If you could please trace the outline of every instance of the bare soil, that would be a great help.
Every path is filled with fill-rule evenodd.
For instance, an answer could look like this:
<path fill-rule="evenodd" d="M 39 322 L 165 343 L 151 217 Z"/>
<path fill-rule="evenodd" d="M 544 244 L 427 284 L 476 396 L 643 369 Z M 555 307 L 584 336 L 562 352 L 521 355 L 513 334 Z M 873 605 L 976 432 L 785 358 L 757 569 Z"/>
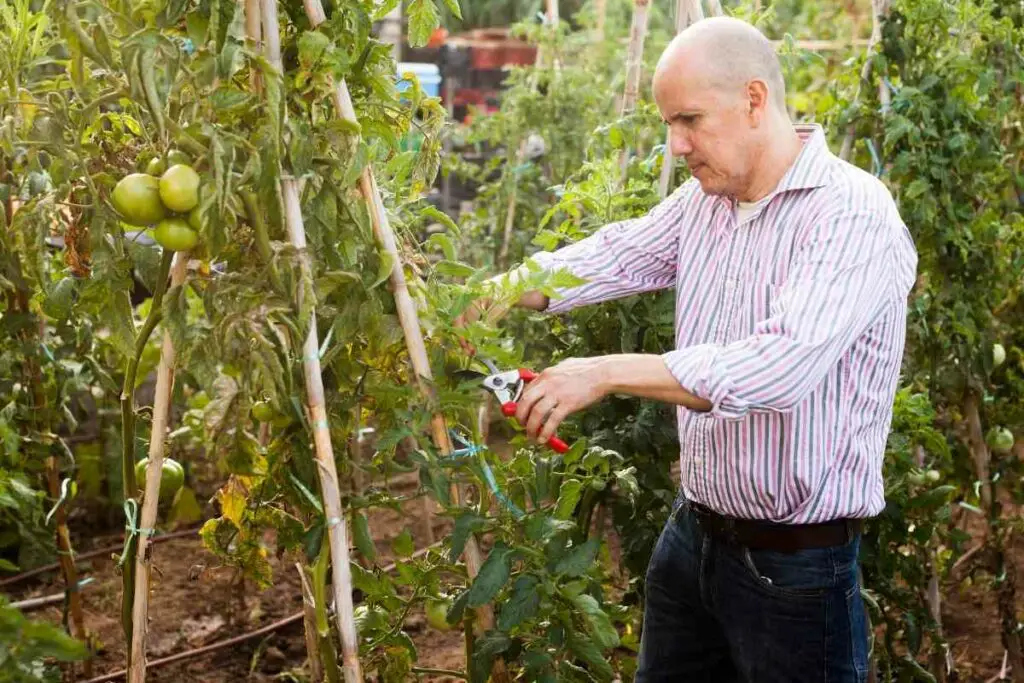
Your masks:
<path fill-rule="evenodd" d="M 271 557 L 275 584 L 261 592 L 250 582 L 241 582 L 231 569 L 220 568 L 215 558 L 203 548 L 198 536 L 175 539 L 154 546 L 154 572 L 150 604 L 148 655 L 150 661 L 250 632 L 302 611 L 298 573 L 289 561 Z M 307 672 L 302 622 L 298 621 L 267 635 L 181 662 L 151 669 L 147 680 L 155 682 L 225 683 L 229 681 L 255 681 L 290 680 L 287 671 L 303 677 Z M 1004 660 L 994 593 L 982 585 L 980 574 L 973 585 L 948 585 L 944 587 L 943 620 L 959 675 L 963 683 L 985 683 L 996 680 Z M 125 651 L 119 616 L 121 583 L 116 567 L 116 557 L 102 557 L 82 563 L 81 572 L 93 580 L 83 591 L 87 626 L 98 638 L 100 649 L 94 663 L 94 677 L 123 669 Z M 460 631 L 440 632 L 430 628 L 418 610 L 407 617 L 406 628 L 418 649 L 418 667 L 463 670 L 465 665 Z M 377 510 L 370 516 L 370 527 L 383 565 L 391 561 L 391 541 L 408 527 L 420 548 L 426 546 L 423 501 L 417 498 L 404 504 L 403 511 Z M 62 589 L 58 574 L 51 573 L 9 588 L 13 600 L 52 594 Z M 81 552 L 118 542 L 109 535 L 81 541 L 76 549 Z M 34 612 L 32 616 L 60 623 L 60 605 Z M 435 517 L 434 537 L 441 540 L 449 531 L 448 522 Z M 1018 568 L 1024 564 L 1024 541 L 1017 540 L 1013 554 Z M 393 491 L 408 493 L 416 488 L 414 478 L 396 483 Z M 449 676 L 421 675 L 420 681 L 457 681 Z M 968 531 L 980 533 L 977 523 L 969 520 Z M 616 548 L 618 539 L 609 532 L 608 539 Z M 211 506 L 205 512 L 209 515 L 217 513 Z"/>

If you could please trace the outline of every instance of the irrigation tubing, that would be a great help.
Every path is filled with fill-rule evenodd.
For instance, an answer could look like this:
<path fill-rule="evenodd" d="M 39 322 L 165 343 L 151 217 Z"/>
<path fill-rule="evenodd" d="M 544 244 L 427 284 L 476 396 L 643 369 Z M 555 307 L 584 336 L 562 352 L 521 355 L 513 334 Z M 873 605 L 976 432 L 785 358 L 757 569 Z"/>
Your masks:
<path fill-rule="evenodd" d="M 294 623 L 301 621 L 304 617 L 304 610 L 296 613 L 254 631 L 210 644 L 202 647 L 168 656 L 163 658 L 147 662 L 146 666 L 147 670 L 153 668 L 193 658 L 274 632 Z M 106 683 L 126 677 L 129 671 L 124 669 L 90 679 L 83 683 Z M 441 546 L 442 542 L 437 542 L 412 554 L 408 559 L 416 559 Z M 381 572 L 388 573 L 397 569 L 397 563 L 393 563 L 382 568 Z"/>
<path fill-rule="evenodd" d="M 52 563 L 12 576 L 0 579 L 0 588 L 20 582 L 41 574 L 60 569 L 59 563 Z M 112 553 L 117 553 L 123 550 L 123 541 L 118 545 L 76 554 L 74 560 L 78 562 Z M 202 526 L 154 536 L 149 543 L 158 543 L 197 534 Z"/>

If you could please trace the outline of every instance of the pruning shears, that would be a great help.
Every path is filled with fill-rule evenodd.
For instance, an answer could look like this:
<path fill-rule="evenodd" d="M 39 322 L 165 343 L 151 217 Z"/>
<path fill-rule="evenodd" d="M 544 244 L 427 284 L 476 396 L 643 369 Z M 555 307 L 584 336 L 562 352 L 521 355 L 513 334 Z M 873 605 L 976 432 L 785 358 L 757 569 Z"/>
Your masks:
<path fill-rule="evenodd" d="M 527 384 L 535 380 L 538 375 L 534 371 L 524 368 L 505 371 L 500 371 L 491 360 L 480 356 L 476 356 L 488 369 L 491 374 L 485 375 L 473 370 L 464 370 L 457 372 L 459 376 L 478 379 L 482 378 L 482 386 L 495 396 L 500 405 L 503 415 L 510 418 L 514 416 L 518 408 L 518 403 Z M 559 453 L 566 453 L 570 448 L 564 441 L 555 435 L 548 440 L 546 445 Z"/>

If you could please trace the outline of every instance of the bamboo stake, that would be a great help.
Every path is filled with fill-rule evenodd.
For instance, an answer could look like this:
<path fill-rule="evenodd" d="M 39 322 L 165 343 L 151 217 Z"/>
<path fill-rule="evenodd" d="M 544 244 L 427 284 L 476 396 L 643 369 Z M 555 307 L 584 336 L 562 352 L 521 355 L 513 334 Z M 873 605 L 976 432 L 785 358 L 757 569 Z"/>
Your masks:
<path fill-rule="evenodd" d="M 630 33 L 630 39 L 627 51 L 625 86 L 620 111 L 622 118 L 630 114 L 635 110 L 639 92 L 639 88 L 643 59 L 643 49 L 647 31 L 650 0 L 634 0 L 634 8 Z M 620 154 L 620 184 L 625 182 L 629 156 L 628 145 Z"/>
<path fill-rule="evenodd" d="M 605 37 L 605 28 L 607 13 L 607 0 L 596 0 L 595 5 L 596 22 L 595 25 L 595 40 L 598 42 L 603 41 Z"/>
<path fill-rule="evenodd" d="M 679 34 L 689 26 L 704 18 L 700 0 L 677 0 L 676 11 L 676 30 Z M 669 194 L 670 187 L 675 168 L 675 159 L 671 151 L 671 132 L 666 130 L 665 149 L 663 156 L 663 161 L 659 183 L 659 197 L 664 200 Z"/>
<path fill-rule="evenodd" d="M 146 638 L 147 634 L 149 585 L 152 565 L 152 550 L 150 546 L 150 530 L 155 527 L 157 517 L 164 451 L 174 379 L 175 353 L 170 331 L 165 329 L 157 375 L 152 423 L 148 454 L 147 472 L 135 559 L 135 575 L 134 604 L 132 614 L 133 629 L 129 665 L 129 682 L 134 683 L 144 683 L 146 671 Z M 183 286 L 187 272 L 188 252 L 177 252 L 171 271 L 171 288 Z"/>
<path fill-rule="evenodd" d="M 708 10 L 708 14 L 711 16 L 721 16 L 723 12 L 722 6 L 720 0 L 707 0 Z"/>
<path fill-rule="evenodd" d="M 245 15 L 247 36 L 253 41 L 253 48 L 254 52 L 258 53 L 262 50 L 261 27 L 260 0 L 245 0 Z M 258 93 L 262 90 L 261 75 L 258 69 L 250 69 L 250 83 L 254 92 Z"/>
<path fill-rule="evenodd" d="M 337 625 L 342 648 L 343 670 L 346 683 L 354 683 L 363 681 L 358 655 L 358 646 L 352 597 L 348 533 L 341 505 L 339 484 L 327 416 L 319 355 L 319 345 L 315 310 L 310 314 L 309 329 L 303 347 L 303 361 L 310 423 L 313 425 L 315 452 L 327 524 L 332 568 L 332 585 L 336 608 Z M 283 177 L 280 183 L 289 238 L 299 255 L 303 283 L 312 279 L 312 265 L 306 242 L 297 180 Z M 261 0 L 262 19 L 266 59 L 277 72 L 276 77 L 283 77 L 284 71 L 281 56 L 277 0 Z M 301 308 L 306 297 L 314 295 L 304 286 L 299 289 L 299 307 Z"/>
<path fill-rule="evenodd" d="M 874 61 L 871 57 L 874 48 L 881 40 L 881 26 L 883 18 L 887 16 L 890 8 L 891 0 L 872 0 L 872 33 L 866 50 L 867 56 L 860 75 L 861 85 L 870 78 Z M 841 159 L 848 161 L 851 157 L 855 140 L 856 130 L 855 122 L 851 122 L 844 137 L 839 155 Z M 878 92 L 880 102 L 884 110 L 888 106 L 890 99 L 890 94 L 884 82 L 879 78 Z"/>
<path fill-rule="evenodd" d="M 368 163 L 359 177 L 359 187 L 368 206 L 375 236 L 393 259 L 391 281 L 398 314 L 420 392 L 430 400 L 432 394 L 428 383 L 433 379 L 415 305 L 409 292 L 400 255 L 371 167 Z M 338 116 L 349 122 L 356 124 L 357 120 L 346 82 L 342 79 L 335 83 L 333 97 Z M 435 413 L 431 420 L 431 430 L 434 443 L 443 456 L 448 456 L 453 450 L 442 413 Z M 470 580 L 476 577 L 482 564 L 481 552 L 474 536 L 470 536 L 463 554 Z M 305 0 L 305 6 L 311 26 L 315 28 L 326 19 L 320 0 Z M 491 629 L 494 623 L 493 610 L 488 604 L 476 609 L 482 629 Z M 502 659 L 496 659 L 492 669 L 492 676 L 496 683 L 504 683 L 510 680 Z M 452 484 L 450 491 L 453 502 L 458 505 L 461 497 L 456 485 Z"/>

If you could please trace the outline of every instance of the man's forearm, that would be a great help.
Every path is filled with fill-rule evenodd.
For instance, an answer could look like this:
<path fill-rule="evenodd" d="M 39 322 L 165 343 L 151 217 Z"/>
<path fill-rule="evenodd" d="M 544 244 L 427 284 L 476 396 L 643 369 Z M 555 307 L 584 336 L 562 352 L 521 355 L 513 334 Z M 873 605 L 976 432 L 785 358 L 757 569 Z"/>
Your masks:
<path fill-rule="evenodd" d="M 542 311 L 546 310 L 550 302 L 549 297 L 540 291 L 534 290 L 525 293 L 517 302 L 517 306 L 537 311 Z"/>
<path fill-rule="evenodd" d="M 604 357 L 601 362 L 603 366 L 602 379 L 607 394 L 617 393 L 656 400 L 684 406 L 692 410 L 702 412 L 710 411 L 713 406 L 710 402 L 681 387 L 660 356 L 652 354 L 618 354 Z"/>

